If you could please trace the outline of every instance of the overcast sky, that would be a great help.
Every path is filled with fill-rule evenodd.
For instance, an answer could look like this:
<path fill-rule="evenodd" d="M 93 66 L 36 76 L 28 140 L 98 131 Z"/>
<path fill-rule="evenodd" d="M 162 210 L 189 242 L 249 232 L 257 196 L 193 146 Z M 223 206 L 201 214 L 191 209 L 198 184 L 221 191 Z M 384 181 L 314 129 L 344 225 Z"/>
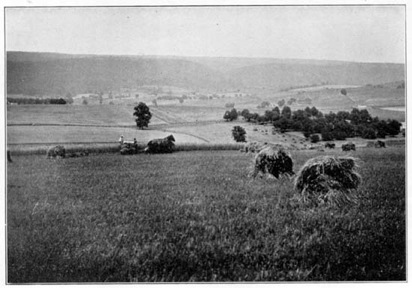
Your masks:
<path fill-rule="evenodd" d="M 159 55 L 194 56 L 257 57 L 337 60 L 364 62 L 388 62 L 405 63 L 405 11 L 403 6 L 324 6 L 218 7 L 169 7 L 77 8 L 6 8 L 6 51 L 22 51 L 55 52 L 76 54 Z"/>

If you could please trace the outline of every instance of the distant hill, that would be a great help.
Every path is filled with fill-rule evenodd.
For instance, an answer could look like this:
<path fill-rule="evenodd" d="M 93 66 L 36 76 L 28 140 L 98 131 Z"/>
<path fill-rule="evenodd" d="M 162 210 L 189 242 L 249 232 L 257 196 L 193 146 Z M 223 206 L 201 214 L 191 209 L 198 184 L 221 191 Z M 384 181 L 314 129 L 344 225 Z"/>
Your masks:
<path fill-rule="evenodd" d="M 306 63 L 275 63 L 256 65 L 234 69 L 227 74 L 231 78 L 238 79 L 244 86 L 251 87 L 261 87 L 282 89 L 297 86 L 329 84 L 350 85 L 358 85 L 377 84 L 398 81 L 404 79 L 404 68 L 402 64 L 381 64 L 359 63 L 341 62 L 343 63 L 328 63 L 322 64 L 317 62 L 316 64 Z"/>
<path fill-rule="evenodd" d="M 404 80 L 404 64 L 358 63 L 333 61 L 256 58 L 175 57 L 169 56 L 117 56 L 75 55 L 52 53 L 12 52 L 7 52 L 7 93 L 12 94 L 44 95 L 51 94 L 65 95 L 69 91 L 72 95 L 92 91 L 114 91 L 124 87 L 132 88 L 143 85 L 173 86 L 192 89 L 202 88 L 214 91 L 221 89 L 261 88 L 282 89 L 307 85 L 334 84 L 360 85 L 385 83 Z"/>
<path fill-rule="evenodd" d="M 170 85 L 180 87 L 214 87 L 219 88 L 231 86 L 230 82 L 223 75 L 200 64 L 185 60 L 139 58 L 131 57 L 109 56 L 55 57 L 55 55 L 42 57 L 35 55 L 31 59 L 27 53 L 23 54 L 24 60 L 18 59 L 19 53 L 8 53 L 7 70 L 7 92 L 14 94 L 44 94 L 51 93 L 64 94 L 68 92 L 72 94 L 83 93 L 90 91 L 108 91 L 128 87 L 132 88 L 141 85 Z"/>

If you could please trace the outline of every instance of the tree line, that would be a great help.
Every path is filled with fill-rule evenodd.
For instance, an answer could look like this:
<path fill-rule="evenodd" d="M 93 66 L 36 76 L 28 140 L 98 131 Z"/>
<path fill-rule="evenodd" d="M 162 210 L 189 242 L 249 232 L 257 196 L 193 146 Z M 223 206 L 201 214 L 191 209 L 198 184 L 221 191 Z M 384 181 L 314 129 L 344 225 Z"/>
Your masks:
<path fill-rule="evenodd" d="M 240 114 L 245 121 L 254 123 L 263 124 L 269 123 L 282 133 L 289 131 L 301 131 L 307 139 L 315 134 L 320 134 L 323 141 L 342 140 L 353 137 L 359 137 L 367 139 L 385 138 L 387 136 L 394 136 L 400 133 L 401 123 L 392 119 L 386 120 L 382 120 L 377 117 L 372 117 L 366 109 L 361 109 L 353 108 L 351 112 L 346 111 L 332 112 L 324 114 L 315 107 L 309 107 L 292 111 L 289 106 L 283 106 L 282 110 L 278 107 L 265 111 L 264 114 L 251 113 L 247 108 L 239 112 L 234 108 L 229 111 L 226 111 L 223 117 L 226 121 L 232 121 L 237 119 Z"/>
<path fill-rule="evenodd" d="M 70 104 L 74 101 L 71 99 L 55 98 L 7 98 L 7 102 L 9 103 L 13 103 L 21 105 L 38 104 L 59 104 L 61 105 Z"/>

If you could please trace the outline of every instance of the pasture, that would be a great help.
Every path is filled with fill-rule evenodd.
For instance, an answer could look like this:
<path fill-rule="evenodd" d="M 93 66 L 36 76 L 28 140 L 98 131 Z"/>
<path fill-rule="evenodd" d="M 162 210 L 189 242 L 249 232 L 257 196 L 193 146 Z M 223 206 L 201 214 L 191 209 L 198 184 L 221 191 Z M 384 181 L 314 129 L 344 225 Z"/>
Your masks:
<path fill-rule="evenodd" d="M 293 182 L 285 178 L 278 180 L 262 178 L 252 181 L 247 177 L 252 165 L 252 156 L 233 151 L 203 151 L 181 152 L 164 155 L 143 155 L 123 156 L 111 154 L 95 154 L 88 157 L 56 160 L 47 160 L 45 155 L 16 156 L 7 166 L 7 224 L 8 282 L 15 283 L 39 282 L 117 282 L 291 281 L 406 280 L 405 209 L 405 147 L 391 147 L 386 149 L 360 149 L 350 154 L 361 159 L 360 173 L 364 179 L 358 191 L 359 203 L 342 209 L 327 207 L 308 207 L 294 200 Z M 308 151 L 291 151 L 296 171 L 309 159 L 326 152 Z M 337 149 L 326 153 L 345 155 Z"/>

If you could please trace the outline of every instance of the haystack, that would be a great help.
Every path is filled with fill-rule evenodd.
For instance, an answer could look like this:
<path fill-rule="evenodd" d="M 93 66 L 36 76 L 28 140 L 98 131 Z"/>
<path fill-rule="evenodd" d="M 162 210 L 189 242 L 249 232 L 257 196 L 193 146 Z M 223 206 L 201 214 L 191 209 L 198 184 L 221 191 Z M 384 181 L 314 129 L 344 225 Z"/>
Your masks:
<path fill-rule="evenodd" d="M 386 145 L 384 141 L 377 140 L 374 144 L 374 147 L 377 148 L 386 148 Z"/>
<path fill-rule="evenodd" d="M 350 142 L 343 144 L 342 147 L 342 151 L 352 151 L 350 150 L 356 151 L 356 145 L 354 143 Z"/>
<path fill-rule="evenodd" d="M 255 158 L 254 169 L 250 176 L 255 177 L 260 173 L 263 174 L 267 173 L 277 178 L 282 175 L 286 174 L 290 176 L 294 175 L 293 168 L 293 161 L 290 154 L 285 151 L 285 149 L 272 146 L 268 146 L 262 150 L 257 154 Z"/>
<path fill-rule="evenodd" d="M 59 145 L 51 147 L 50 147 L 47 152 L 47 158 L 65 158 L 66 154 L 66 151 L 64 147 L 65 146 Z"/>
<path fill-rule="evenodd" d="M 361 177 L 357 171 L 357 159 L 352 157 L 320 156 L 308 160 L 300 170 L 295 178 L 294 185 L 295 189 L 300 192 L 301 199 L 305 202 L 311 202 L 316 204 L 325 203 L 329 203 L 336 206 L 341 206 L 345 204 L 357 202 L 354 192 L 361 182 Z"/>

